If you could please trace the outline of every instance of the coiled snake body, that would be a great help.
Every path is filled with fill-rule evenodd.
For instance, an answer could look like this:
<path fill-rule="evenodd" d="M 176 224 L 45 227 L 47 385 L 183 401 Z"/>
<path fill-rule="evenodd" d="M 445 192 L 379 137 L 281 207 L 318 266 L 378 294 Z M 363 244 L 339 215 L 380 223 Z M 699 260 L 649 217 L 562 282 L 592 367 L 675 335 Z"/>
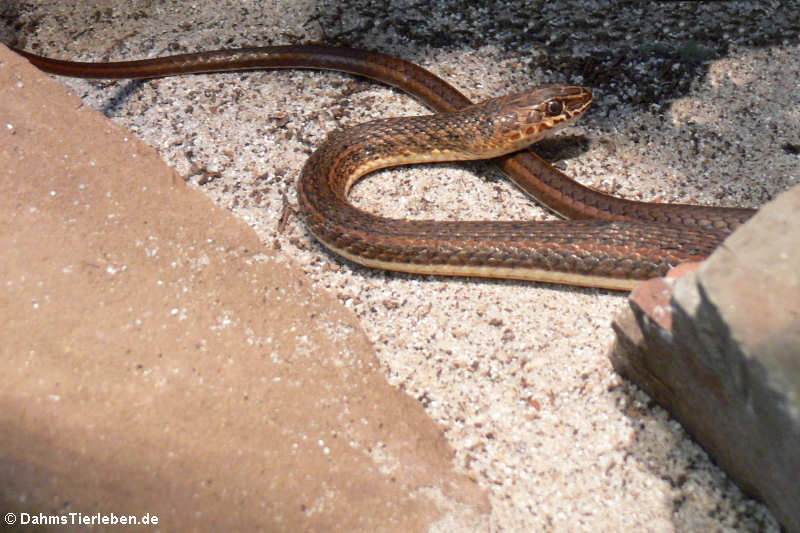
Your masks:
<path fill-rule="evenodd" d="M 420 273 L 514 278 L 627 290 L 640 280 L 659 276 L 678 263 L 703 259 L 734 229 L 753 214 L 753 210 L 672 204 L 654 204 L 617 199 L 576 183 L 529 151 L 505 155 L 520 150 L 582 114 L 591 103 L 589 90 L 572 86 L 551 86 L 475 104 L 433 74 L 409 62 L 383 54 L 325 46 L 301 45 L 215 51 L 125 62 L 87 63 L 56 60 L 14 49 L 45 72 L 84 78 L 149 78 L 177 74 L 272 68 L 315 68 L 343 71 L 365 76 L 402 88 L 442 114 L 428 116 L 382 119 L 332 133 L 307 161 L 298 184 L 298 205 L 311 232 L 331 250 L 358 263 L 374 267 Z M 379 217 L 350 205 L 346 197 L 354 181 L 379 168 L 409 163 L 494 158 L 497 165 L 527 192 L 560 215 L 584 220 L 542 222 L 401 220 Z"/>

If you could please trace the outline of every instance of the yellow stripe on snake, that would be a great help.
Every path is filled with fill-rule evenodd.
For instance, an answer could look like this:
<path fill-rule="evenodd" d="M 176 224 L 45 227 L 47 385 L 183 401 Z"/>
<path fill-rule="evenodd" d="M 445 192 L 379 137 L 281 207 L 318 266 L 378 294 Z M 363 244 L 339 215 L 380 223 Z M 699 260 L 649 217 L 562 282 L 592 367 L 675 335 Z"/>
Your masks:
<path fill-rule="evenodd" d="M 415 273 L 510 278 L 627 290 L 640 280 L 663 275 L 672 265 L 704 259 L 734 229 L 753 214 L 754 210 L 675 204 L 655 204 L 619 199 L 578 184 L 530 151 L 518 152 L 583 114 L 592 102 L 590 90 L 574 86 L 549 86 L 473 104 L 449 84 L 417 65 L 385 54 L 325 46 L 300 45 L 213 51 L 125 62 L 87 63 L 57 60 L 14 49 L 47 73 L 88 78 L 150 78 L 178 74 L 274 68 L 311 68 L 342 71 L 364 76 L 401 88 L 441 113 L 427 116 L 380 119 L 331 133 L 306 163 L 298 183 L 298 205 L 309 229 L 323 245 L 348 259 L 367 266 Z M 412 163 L 490 158 L 526 192 L 561 216 L 577 219 L 566 221 L 444 221 L 391 219 L 374 215 L 352 206 L 347 195 L 354 182 L 376 169 Z"/>

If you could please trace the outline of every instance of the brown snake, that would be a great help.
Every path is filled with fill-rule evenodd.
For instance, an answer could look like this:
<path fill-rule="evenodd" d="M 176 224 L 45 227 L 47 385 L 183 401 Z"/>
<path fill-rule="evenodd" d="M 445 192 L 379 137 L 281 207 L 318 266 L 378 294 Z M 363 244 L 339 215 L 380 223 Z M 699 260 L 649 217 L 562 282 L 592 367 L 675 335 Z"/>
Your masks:
<path fill-rule="evenodd" d="M 419 273 L 513 278 L 627 290 L 640 280 L 662 275 L 677 263 L 704 259 L 730 232 L 755 213 L 748 209 L 637 202 L 609 196 L 576 183 L 529 150 L 503 156 L 540 139 L 555 127 L 581 115 L 591 102 L 591 93 L 581 87 L 553 86 L 475 104 L 435 75 L 410 62 L 380 53 L 316 45 L 294 45 L 204 52 L 124 62 L 88 63 L 57 60 L 14 49 L 37 67 L 49 73 L 84 78 L 150 78 L 178 74 L 277 68 L 309 68 L 341 71 L 373 78 L 404 90 L 442 114 L 377 120 L 332 133 L 307 161 L 298 184 L 298 203 L 309 229 L 323 244 L 342 256 L 368 266 Z M 560 216 L 583 220 L 560 221 L 412 221 L 378 217 L 355 207 L 346 200 L 351 184 L 367 173 L 384 167 L 416 162 L 490 158 L 526 192 Z M 488 141 L 475 145 L 475 137 L 486 132 L 510 142 L 504 149 Z"/>

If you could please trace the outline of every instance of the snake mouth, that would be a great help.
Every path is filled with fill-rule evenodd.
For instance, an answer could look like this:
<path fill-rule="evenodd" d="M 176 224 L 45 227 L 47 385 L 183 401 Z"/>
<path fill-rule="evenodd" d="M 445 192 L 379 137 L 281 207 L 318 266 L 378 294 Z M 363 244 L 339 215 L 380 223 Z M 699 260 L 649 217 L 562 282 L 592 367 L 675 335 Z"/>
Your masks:
<path fill-rule="evenodd" d="M 535 117 L 539 122 L 537 137 L 537 141 L 549 136 L 553 133 L 581 117 L 592 103 L 592 96 L 589 89 L 578 86 L 553 86 L 549 88 L 555 93 L 553 97 L 540 107 Z"/>
<path fill-rule="evenodd" d="M 575 118 L 583 114 L 591 104 L 593 100 L 592 95 L 590 90 L 586 88 L 578 86 L 569 86 L 564 89 L 568 89 L 568 93 L 563 97 L 564 101 L 564 112 L 569 119 Z"/>

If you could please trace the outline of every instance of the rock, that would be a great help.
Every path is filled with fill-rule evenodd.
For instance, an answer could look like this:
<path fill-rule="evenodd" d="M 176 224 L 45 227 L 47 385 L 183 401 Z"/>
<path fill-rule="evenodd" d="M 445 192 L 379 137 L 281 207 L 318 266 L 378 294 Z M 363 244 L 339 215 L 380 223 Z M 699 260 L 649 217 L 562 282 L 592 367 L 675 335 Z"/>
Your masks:
<path fill-rule="evenodd" d="M 373 351 L 356 318 L 331 295 L 313 288 L 295 266 L 266 247 L 245 223 L 213 204 L 163 164 L 156 152 L 123 128 L 82 105 L 80 99 L 0 45 L 0 362 L 0 508 L 17 516 L 95 520 L 95 513 L 159 517 L 157 530 L 176 531 L 427 531 L 440 520 L 469 531 L 479 530 L 489 509 L 487 495 L 465 476 L 455 472 L 442 430 L 415 400 L 388 384 Z M 68 521 L 66 531 L 87 529 Z"/>
<path fill-rule="evenodd" d="M 800 216 L 800 186 L 781 195 L 725 241 L 706 262 L 681 276 L 649 281 L 636 288 L 630 296 L 631 310 L 614 320 L 617 341 L 609 354 L 615 370 L 637 384 L 666 408 L 744 490 L 767 503 L 787 531 L 800 533 L 800 409 Z"/>

